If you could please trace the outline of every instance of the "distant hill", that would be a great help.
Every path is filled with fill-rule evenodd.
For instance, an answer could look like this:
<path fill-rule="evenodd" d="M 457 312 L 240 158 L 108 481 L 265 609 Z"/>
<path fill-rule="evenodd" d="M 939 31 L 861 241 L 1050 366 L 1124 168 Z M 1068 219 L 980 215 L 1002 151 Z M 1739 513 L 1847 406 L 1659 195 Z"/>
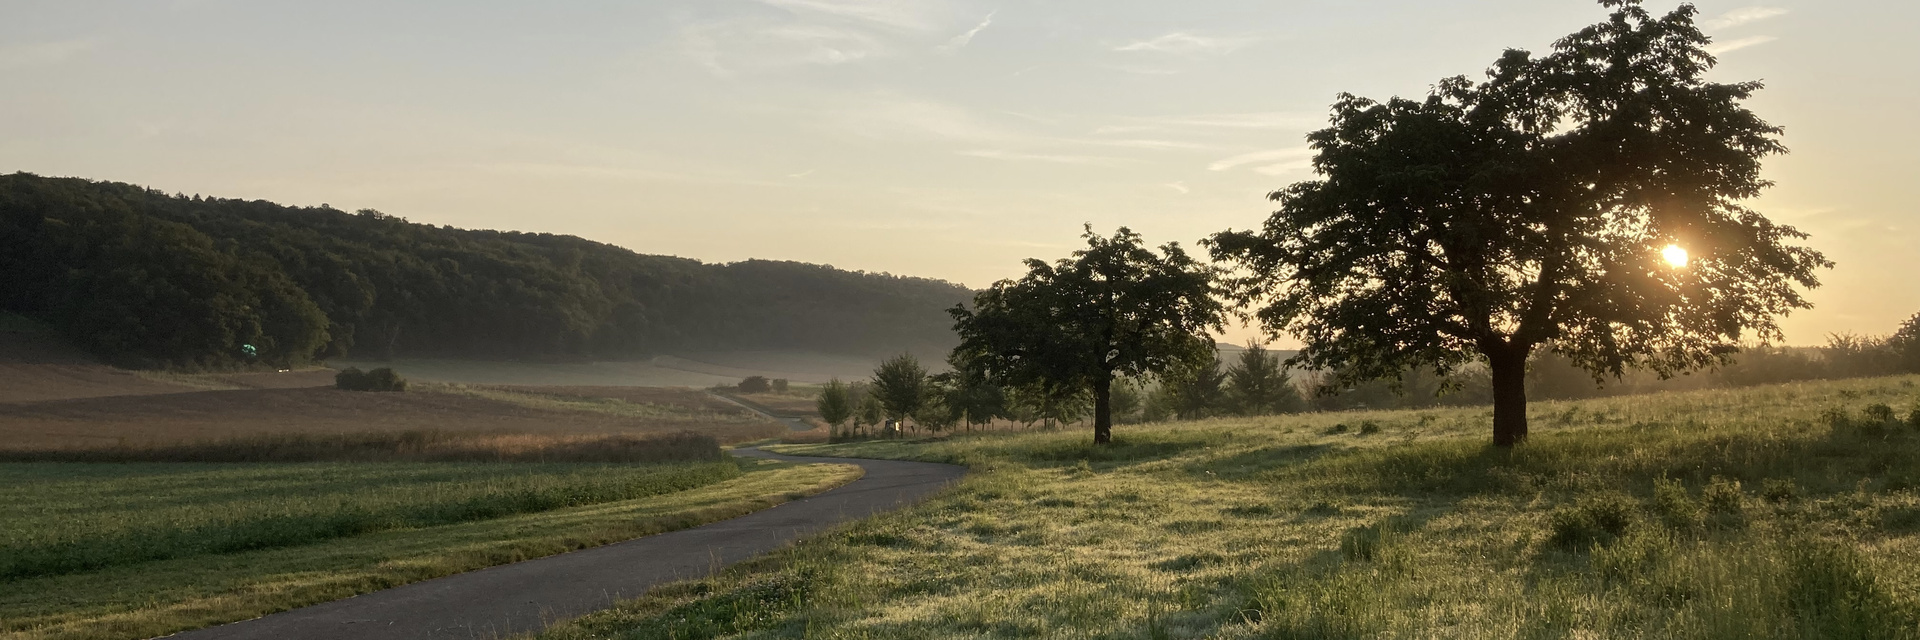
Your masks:
<path fill-rule="evenodd" d="M 415 357 L 555 360 L 615 359 L 715 350 L 796 350 L 870 356 L 910 351 L 935 358 L 956 342 L 945 309 L 971 298 L 971 290 L 943 281 L 839 270 L 829 266 L 760 260 L 723 264 L 644 254 L 572 236 L 435 227 L 368 210 L 350 213 L 326 207 L 290 207 L 268 202 L 170 195 L 137 185 L 19 174 L 0 176 L 0 294 L 0 308 L 43 322 L 97 356 L 122 366 L 216 368 L 257 360 L 284 367 L 319 359 Z"/>

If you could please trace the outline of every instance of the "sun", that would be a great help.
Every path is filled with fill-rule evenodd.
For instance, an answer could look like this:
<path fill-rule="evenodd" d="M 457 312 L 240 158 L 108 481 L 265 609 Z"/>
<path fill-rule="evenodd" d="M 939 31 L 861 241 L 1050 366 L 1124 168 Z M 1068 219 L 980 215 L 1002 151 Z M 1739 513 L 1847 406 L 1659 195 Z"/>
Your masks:
<path fill-rule="evenodd" d="M 1683 267 L 1687 265 L 1689 259 L 1688 252 L 1683 248 L 1677 245 L 1670 244 L 1661 251 L 1663 257 L 1670 266 L 1675 267 Z"/>

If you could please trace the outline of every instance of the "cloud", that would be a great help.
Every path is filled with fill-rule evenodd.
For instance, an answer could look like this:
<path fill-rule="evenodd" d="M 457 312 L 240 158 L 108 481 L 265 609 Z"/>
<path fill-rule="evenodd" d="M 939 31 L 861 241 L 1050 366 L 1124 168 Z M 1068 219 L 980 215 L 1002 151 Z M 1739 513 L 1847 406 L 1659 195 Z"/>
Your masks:
<path fill-rule="evenodd" d="M 741 73 L 775 70 L 802 65 L 837 65 L 888 55 L 894 48 L 868 32 L 841 26 L 791 22 L 780 24 L 767 24 L 763 21 L 734 20 L 693 24 L 682 27 L 679 36 L 680 52 L 718 76 L 727 77 Z"/>
<path fill-rule="evenodd" d="M 1170 189 L 1174 190 L 1183 195 L 1190 192 L 1190 188 L 1186 185 L 1184 181 L 1175 181 L 1177 182 L 1168 183 L 1161 185 Z"/>
<path fill-rule="evenodd" d="M 928 138 L 978 143 L 1004 143 L 1021 137 L 1007 130 L 982 120 L 967 109 L 943 103 L 895 96 L 884 93 L 862 99 L 850 107 L 830 111 L 830 117 L 843 127 L 861 135 L 877 138 Z"/>
<path fill-rule="evenodd" d="M 1064 164 L 1111 166 L 1126 162 L 1127 159 L 1101 156 L 1033 154 L 1013 152 L 1002 150 L 970 150 L 958 152 L 959 155 L 999 160 L 1018 161 L 1029 161 Z"/>
<path fill-rule="evenodd" d="M 1108 134 L 1163 130 L 1175 128 L 1232 129 L 1303 129 L 1320 123 L 1324 116 L 1276 112 L 1261 113 L 1213 114 L 1189 116 L 1133 118 L 1127 118 L 1123 124 L 1101 126 L 1095 130 L 1095 134 Z"/>
<path fill-rule="evenodd" d="M 98 45 L 98 38 L 81 38 L 53 42 L 27 43 L 0 47 L 0 68 L 12 68 L 47 65 L 60 63 L 93 49 Z"/>
<path fill-rule="evenodd" d="M 954 37 L 936 49 L 942 52 L 949 53 L 955 52 L 969 45 L 971 40 L 992 23 L 993 17 L 997 11 L 989 13 L 978 25 L 969 30 Z"/>
<path fill-rule="evenodd" d="M 1725 29 L 1752 22 L 1760 21 L 1790 13 L 1786 8 L 1751 6 L 1737 9 L 1728 12 L 1717 18 L 1702 21 L 1701 26 L 1710 29 Z"/>
<path fill-rule="evenodd" d="M 1204 55 L 1228 53 L 1257 40 L 1250 37 L 1215 37 L 1201 36 L 1186 32 L 1173 32 L 1147 40 L 1139 41 L 1116 47 L 1115 51 L 1130 52 L 1151 52 L 1184 55 Z"/>
<path fill-rule="evenodd" d="M 1215 161 L 1206 167 L 1211 171 L 1224 171 L 1249 164 L 1287 161 L 1255 168 L 1257 172 L 1272 175 L 1283 172 L 1297 166 L 1304 166 L 1312 154 L 1311 150 L 1303 148 L 1281 149 L 1253 152 L 1242 154 Z"/>
<path fill-rule="evenodd" d="M 1729 41 L 1714 43 L 1704 48 L 1711 55 L 1718 56 L 1738 50 L 1762 44 L 1776 40 L 1774 36 L 1753 36 Z"/>
<path fill-rule="evenodd" d="M 901 30 L 922 31 L 933 28 L 933 19 L 919 8 L 920 3 L 882 0 L 760 0 L 765 4 L 800 14 L 823 15 Z"/>
<path fill-rule="evenodd" d="M 1089 139 L 1073 141 L 1078 143 L 1106 146 L 1159 150 L 1185 149 L 1192 150 L 1215 148 L 1213 146 L 1196 143 L 1155 139 Z"/>
<path fill-rule="evenodd" d="M 814 173 L 818 170 L 816 169 L 809 169 L 802 172 L 790 174 L 786 177 L 796 179 L 805 177 Z"/>

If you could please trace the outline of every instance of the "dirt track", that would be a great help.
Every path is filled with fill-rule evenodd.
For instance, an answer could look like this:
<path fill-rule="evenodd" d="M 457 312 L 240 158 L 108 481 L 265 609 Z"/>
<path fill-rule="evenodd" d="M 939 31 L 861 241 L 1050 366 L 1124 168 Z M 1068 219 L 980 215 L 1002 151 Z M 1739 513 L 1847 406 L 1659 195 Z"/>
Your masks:
<path fill-rule="evenodd" d="M 606 546 L 450 576 L 232 624 L 170 636 L 188 640 L 272 638 L 293 640 L 459 638 L 497 637 L 541 629 L 550 622 L 579 616 L 639 595 L 653 586 L 704 575 L 838 524 L 910 504 L 933 494 L 964 474 L 963 467 L 933 463 L 829 458 L 798 458 L 750 450 L 737 454 L 794 461 L 858 464 L 867 472 L 861 479 L 827 493 L 717 523 Z"/>

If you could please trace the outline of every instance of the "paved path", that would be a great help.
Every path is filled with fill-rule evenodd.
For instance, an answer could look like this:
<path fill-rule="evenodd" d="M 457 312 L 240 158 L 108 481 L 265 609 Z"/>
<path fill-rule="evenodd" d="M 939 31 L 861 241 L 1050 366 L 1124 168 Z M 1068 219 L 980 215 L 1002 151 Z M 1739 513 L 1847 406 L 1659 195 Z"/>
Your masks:
<path fill-rule="evenodd" d="M 825 493 L 712 524 L 609 545 L 439 578 L 227 625 L 181 633 L 171 637 L 192 640 L 230 639 L 345 640 L 489 638 L 541 629 L 551 622 L 583 615 L 638 596 L 655 585 L 702 576 L 832 526 L 919 501 L 963 475 L 963 467 L 935 463 L 785 456 L 756 450 L 736 450 L 736 455 L 800 462 L 850 463 L 866 469 L 863 478 Z"/>

